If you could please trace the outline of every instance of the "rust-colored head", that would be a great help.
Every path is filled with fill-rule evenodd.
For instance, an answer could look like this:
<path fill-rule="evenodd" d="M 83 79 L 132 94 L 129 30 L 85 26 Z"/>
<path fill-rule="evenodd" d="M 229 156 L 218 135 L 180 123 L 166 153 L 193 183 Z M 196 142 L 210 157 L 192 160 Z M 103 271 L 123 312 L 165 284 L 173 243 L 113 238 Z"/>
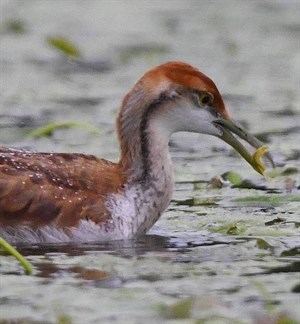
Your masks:
<path fill-rule="evenodd" d="M 213 101 L 211 104 L 221 115 L 224 119 L 230 119 L 230 114 L 226 109 L 222 97 L 215 84 L 211 79 L 194 67 L 188 64 L 177 61 L 165 63 L 154 68 L 147 72 L 140 80 L 146 89 L 146 92 L 156 94 L 168 89 L 172 85 L 176 87 L 203 92 L 207 92 L 213 95 Z"/>

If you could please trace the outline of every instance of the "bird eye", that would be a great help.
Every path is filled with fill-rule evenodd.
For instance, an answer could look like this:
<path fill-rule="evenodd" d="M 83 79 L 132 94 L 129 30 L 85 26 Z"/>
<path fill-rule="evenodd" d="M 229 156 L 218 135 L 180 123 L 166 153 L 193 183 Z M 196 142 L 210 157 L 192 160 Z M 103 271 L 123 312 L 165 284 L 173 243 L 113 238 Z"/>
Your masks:
<path fill-rule="evenodd" d="M 202 92 L 204 93 L 199 94 L 198 101 L 199 101 L 199 105 L 202 107 L 204 107 L 212 103 L 214 99 L 213 95 L 211 93 L 207 92 Z"/>

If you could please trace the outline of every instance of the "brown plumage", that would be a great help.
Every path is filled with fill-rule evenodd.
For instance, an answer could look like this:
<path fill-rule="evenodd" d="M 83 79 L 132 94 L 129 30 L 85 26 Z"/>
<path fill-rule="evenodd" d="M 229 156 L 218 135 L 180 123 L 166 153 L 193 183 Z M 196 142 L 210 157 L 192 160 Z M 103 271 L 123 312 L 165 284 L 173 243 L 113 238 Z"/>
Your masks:
<path fill-rule="evenodd" d="M 89 219 L 97 223 L 106 221 L 109 215 L 104 202 L 106 196 L 113 192 L 121 192 L 125 177 L 119 165 L 90 155 L 58 153 L 35 153 L 4 148 L 0 148 L 0 225 L 29 225 L 34 227 L 53 223 L 58 226 L 63 227 L 75 226 L 80 219 Z"/>

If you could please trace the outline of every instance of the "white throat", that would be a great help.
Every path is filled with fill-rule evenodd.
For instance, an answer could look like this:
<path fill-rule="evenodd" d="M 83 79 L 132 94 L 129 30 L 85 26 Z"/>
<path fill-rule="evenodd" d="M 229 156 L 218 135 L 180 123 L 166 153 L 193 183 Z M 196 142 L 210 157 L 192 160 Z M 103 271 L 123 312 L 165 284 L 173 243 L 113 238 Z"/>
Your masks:
<path fill-rule="evenodd" d="M 148 142 L 143 144 L 141 160 L 136 162 L 130 173 L 130 177 L 125 189 L 125 194 L 116 194 L 112 195 L 108 202 L 108 207 L 111 212 L 114 222 L 123 233 L 124 237 L 130 238 L 134 236 L 145 234 L 158 219 L 169 204 L 172 196 L 174 185 L 174 178 L 173 165 L 169 153 L 168 143 L 169 141 L 169 134 L 163 131 L 154 121 L 149 123 L 144 131 L 145 138 L 139 138 L 141 146 L 143 140 Z"/>

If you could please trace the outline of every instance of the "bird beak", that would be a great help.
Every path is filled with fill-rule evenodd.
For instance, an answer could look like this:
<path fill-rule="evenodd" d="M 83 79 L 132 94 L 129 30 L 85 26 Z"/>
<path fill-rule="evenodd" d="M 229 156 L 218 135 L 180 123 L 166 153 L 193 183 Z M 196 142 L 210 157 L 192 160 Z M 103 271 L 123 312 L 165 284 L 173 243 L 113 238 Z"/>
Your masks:
<path fill-rule="evenodd" d="M 228 119 L 219 118 L 213 122 L 215 124 L 222 130 L 222 135 L 217 136 L 234 148 L 253 168 L 259 173 L 263 175 L 264 167 L 255 157 L 256 154 L 252 155 L 244 146 L 233 134 L 237 135 L 240 138 L 248 143 L 253 147 L 257 149 L 262 148 L 263 144 L 256 138 L 250 134 L 239 125 Z M 275 164 L 271 155 L 269 152 L 263 153 L 265 156 L 271 163 L 272 167 L 275 167 Z"/>

